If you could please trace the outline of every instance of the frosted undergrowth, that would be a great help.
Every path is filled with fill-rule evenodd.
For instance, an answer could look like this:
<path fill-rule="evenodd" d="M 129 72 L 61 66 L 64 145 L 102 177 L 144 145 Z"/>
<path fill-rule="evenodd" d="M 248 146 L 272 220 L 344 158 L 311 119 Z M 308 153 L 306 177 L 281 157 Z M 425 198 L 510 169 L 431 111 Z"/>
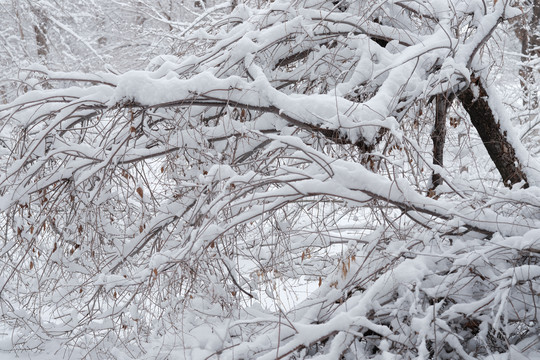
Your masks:
<path fill-rule="evenodd" d="M 0 351 L 31 357 L 89 358 L 224 359 L 489 358 L 539 355 L 538 326 L 540 195 L 537 185 L 537 161 L 521 143 L 519 125 L 500 99 L 490 67 L 511 72 L 498 62 L 498 43 L 510 18 L 523 14 L 506 1 L 355 2 L 338 4 L 317 0 L 297 2 L 276 1 L 260 6 L 248 3 L 230 4 L 231 14 L 217 20 L 211 16 L 225 7 L 210 8 L 204 24 L 186 25 L 182 40 L 189 53 L 157 57 L 143 71 L 59 72 L 35 64 L 20 72 L 21 94 L 0 107 L 0 225 Z M 493 118 L 511 160 L 504 164 L 517 170 L 518 181 L 505 180 L 471 119 L 471 109 L 459 96 L 471 92 Z M 444 164 L 434 162 L 433 126 L 440 102 L 446 103 Z"/>

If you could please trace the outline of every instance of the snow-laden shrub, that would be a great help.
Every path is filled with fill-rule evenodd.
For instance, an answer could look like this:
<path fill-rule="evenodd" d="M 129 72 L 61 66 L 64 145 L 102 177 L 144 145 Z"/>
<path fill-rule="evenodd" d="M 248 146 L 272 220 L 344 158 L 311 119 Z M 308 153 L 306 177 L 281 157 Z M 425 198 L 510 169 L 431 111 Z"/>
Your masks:
<path fill-rule="evenodd" d="M 145 70 L 96 72 L 57 72 L 35 64 L 20 73 L 21 92 L 16 99 L 0 107 L 0 204 L 1 212 L 0 285 L 1 350 L 67 358 L 251 359 L 300 358 L 354 359 L 361 358 L 488 358 L 538 354 L 538 298 L 540 271 L 538 164 L 519 139 L 516 119 L 521 119 L 520 81 L 507 79 L 506 72 L 518 72 L 517 65 L 498 61 L 513 33 L 506 32 L 508 20 L 523 16 L 527 8 L 512 7 L 508 1 L 379 1 L 333 2 L 311 0 L 230 4 L 231 14 L 214 20 L 215 7 L 186 27 L 179 53 L 155 58 Z M 534 138 L 535 109 L 528 109 L 527 135 Z M 519 114 L 514 118 L 507 110 L 511 104 Z"/>

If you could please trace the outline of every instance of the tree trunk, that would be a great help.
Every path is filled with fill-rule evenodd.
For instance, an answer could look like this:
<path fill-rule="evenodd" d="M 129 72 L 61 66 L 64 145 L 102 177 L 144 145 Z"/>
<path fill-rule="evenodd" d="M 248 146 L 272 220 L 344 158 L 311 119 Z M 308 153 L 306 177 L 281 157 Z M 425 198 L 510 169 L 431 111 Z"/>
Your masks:
<path fill-rule="evenodd" d="M 524 187 L 528 187 L 527 179 L 516 156 L 514 147 L 508 141 L 506 133 L 501 130 L 500 125 L 496 120 L 487 100 L 487 92 L 480 82 L 478 78 L 473 78 L 470 87 L 459 95 L 459 98 L 470 117 L 471 122 L 478 132 L 490 156 L 502 178 L 504 185 L 510 187 L 514 184 L 524 181 L 525 183 Z M 479 90 L 478 98 L 473 90 L 472 86 L 476 86 Z"/>
<path fill-rule="evenodd" d="M 37 22 L 33 27 L 33 31 L 34 30 L 37 48 L 37 54 L 40 58 L 44 58 L 48 55 L 47 36 L 46 38 L 47 31 L 47 19 L 41 10 L 33 10 L 36 16 Z"/>
<path fill-rule="evenodd" d="M 436 95 L 435 104 L 435 122 L 431 133 L 431 137 L 433 142 L 433 164 L 443 167 L 443 160 L 446 131 L 446 117 L 449 104 L 449 100 L 445 94 Z M 442 184 L 443 180 L 440 174 L 434 172 L 432 176 L 432 183 L 429 190 L 433 190 L 438 186 Z"/>
<path fill-rule="evenodd" d="M 524 105 L 528 105 L 530 109 L 534 109 L 538 107 L 538 101 L 539 101 L 537 93 L 532 86 L 535 82 L 533 70 L 528 63 L 534 58 L 538 58 L 540 55 L 540 0 L 534 0 L 532 4 L 532 14 L 529 21 L 529 17 L 524 17 L 522 21 L 517 25 L 515 32 L 521 43 L 521 58 L 522 64 L 519 70 L 520 80 L 521 86 L 523 90 L 523 99 Z"/>

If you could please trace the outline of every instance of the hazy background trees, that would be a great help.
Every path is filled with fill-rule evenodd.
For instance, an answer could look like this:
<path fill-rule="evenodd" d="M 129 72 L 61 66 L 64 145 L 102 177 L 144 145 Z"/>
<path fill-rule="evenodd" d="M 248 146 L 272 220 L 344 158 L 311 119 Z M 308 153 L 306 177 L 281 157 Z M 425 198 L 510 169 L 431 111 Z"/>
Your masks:
<path fill-rule="evenodd" d="M 0 34 L 6 77 L 0 114 L 0 207 L 2 211 L 0 262 L 0 311 L 4 350 L 50 354 L 67 358 L 331 358 L 472 358 L 539 354 L 538 296 L 540 271 L 539 180 L 536 90 L 535 3 L 524 1 L 305 1 L 198 3 L 128 1 L 54 4 L 46 1 L 1 3 L 8 25 Z"/>

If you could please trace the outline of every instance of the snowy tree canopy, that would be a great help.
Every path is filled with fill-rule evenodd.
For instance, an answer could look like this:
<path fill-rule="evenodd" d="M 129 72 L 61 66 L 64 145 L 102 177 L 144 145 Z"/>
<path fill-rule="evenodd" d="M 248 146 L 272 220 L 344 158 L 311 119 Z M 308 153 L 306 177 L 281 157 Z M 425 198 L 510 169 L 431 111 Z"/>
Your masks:
<path fill-rule="evenodd" d="M 4 104 L 0 106 L 0 208 L 2 213 L 0 248 L 0 351 L 51 354 L 65 358 L 252 359 L 462 358 L 470 359 L 519 354 L 540 356 L 539 328 L 540 254 L 540 165 L 537 160 L 538 116 L 536 105 L 521 95 L 534 93 L 535 53 L 519 53 L 517 27 L 534 22 L 535 3 L 527 1 L 434 0 L 294 1 L 277 0 L 272 2 L 196 3 L 197 10 L 181 8 L 187 20 L 175 19 L 174 9 L 144 1 L 136 4 L 154 25 L 144 39 L 167 38 L 171 54 L 156 56 L 143 68 L 121 72 L 110 66 L 85 72 L 57 68 L 41 27 L 34 28 L 35 53 L 48 61 L 25 66 L 8 83 Z M 78 45 L 94 50 L 103 61 L 136 38 L 126 25 L 126 41 L 79 35 Z M 136 64 L 140 57 L 116 59 L 119 64 Z M 135 25 L 147 23 L 128 10 Z"/>

